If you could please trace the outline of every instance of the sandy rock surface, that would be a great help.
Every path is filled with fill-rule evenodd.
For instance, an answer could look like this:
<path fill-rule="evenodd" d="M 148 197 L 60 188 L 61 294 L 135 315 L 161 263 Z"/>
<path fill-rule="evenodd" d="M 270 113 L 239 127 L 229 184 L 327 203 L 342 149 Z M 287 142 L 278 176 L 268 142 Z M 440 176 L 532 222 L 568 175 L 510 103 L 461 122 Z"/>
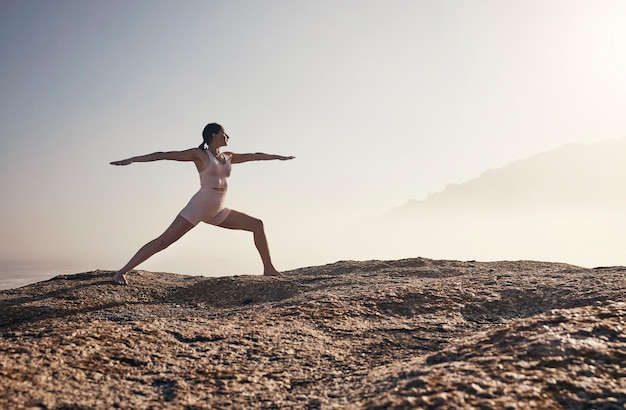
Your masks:
<path fill-rule="evenodd" d="M 587 269 L 563 264 L 532 262 L 458 262 L 418 258 L 393 261 L 350 261 L 289 271 L 283 279 L 248 276 L 211 278 L 139 271 L 129 275 L 130 287 L 112 285 L 111 272 L 99 271 L 63 276 L 21 288 L 0 291 L 0 408 L 80 409 L 95 408 L 171 408 L 182 409 L 227 408 L 370 408 L 454 408 L 623 409 L 626 397 L 626 267 Z"/>

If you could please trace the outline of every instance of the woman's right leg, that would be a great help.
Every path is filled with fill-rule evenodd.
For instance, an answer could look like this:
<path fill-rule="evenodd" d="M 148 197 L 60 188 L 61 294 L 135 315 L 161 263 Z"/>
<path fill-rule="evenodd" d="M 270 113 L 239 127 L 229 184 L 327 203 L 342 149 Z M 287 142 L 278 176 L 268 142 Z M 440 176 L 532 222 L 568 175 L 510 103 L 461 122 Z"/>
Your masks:
<path fill-rule="evenodd" d="M 176 241 L 194 227 L 194 225 L 181 216 L 179 214 L 169 227 L 157 238 L 148 243 L 141 248 L 137 252 L 123 268 L 116 272 L 113 278 L 115 283 L 124 285 L 128 284 L 125 275 L 126 273 L 158 252 L 163 250 Z"/>

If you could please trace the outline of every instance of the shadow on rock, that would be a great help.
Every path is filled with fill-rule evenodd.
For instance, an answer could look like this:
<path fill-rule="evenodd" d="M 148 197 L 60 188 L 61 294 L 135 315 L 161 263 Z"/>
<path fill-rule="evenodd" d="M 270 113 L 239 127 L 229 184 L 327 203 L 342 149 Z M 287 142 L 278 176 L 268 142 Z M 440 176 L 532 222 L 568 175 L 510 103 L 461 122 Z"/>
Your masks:
<path fill-rule="evenodd" d="M 288 279 L 253 276 L 237 276 L 229 277 L 211 278 L 184 288 L 175 289 L 170 296 L 180 302 L 204 304 L 220 308 L 231 308 L 263 303 L 281 301 L 295 296 L 299 293 L 298 284 Z"/>

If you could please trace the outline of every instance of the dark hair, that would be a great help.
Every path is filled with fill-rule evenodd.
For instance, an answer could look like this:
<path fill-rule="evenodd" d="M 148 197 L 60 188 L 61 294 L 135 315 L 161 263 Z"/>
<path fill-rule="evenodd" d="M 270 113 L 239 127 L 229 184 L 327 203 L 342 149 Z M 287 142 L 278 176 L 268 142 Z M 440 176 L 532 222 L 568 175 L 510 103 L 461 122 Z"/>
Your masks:
<path fill-rule="evenodd" d="M 213 134 L 217 133 L 224 128 L 220 124 L 214 123 L 208 123 L 210 124 L 206 125 L 202 133 L 203 141 L 203 143 L 199 145 L 200 150 L 201 149 L 205 149 L 210 143 L 213 137 Z"/>

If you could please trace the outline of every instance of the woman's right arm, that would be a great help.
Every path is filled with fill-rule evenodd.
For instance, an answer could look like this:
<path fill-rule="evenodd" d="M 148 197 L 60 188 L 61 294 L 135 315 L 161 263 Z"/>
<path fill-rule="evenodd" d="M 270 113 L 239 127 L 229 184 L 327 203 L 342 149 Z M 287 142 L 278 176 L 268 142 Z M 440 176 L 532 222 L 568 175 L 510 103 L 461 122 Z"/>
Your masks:
<path fill-rule="evenodd" d="M 188 150 L 180 151 L 158 152 L 144 155 L 132 157 L 124 160 L 114 161 L 109 164 L 113 165 L 128 165 L 135 162 L 149 162 L 161 160 L 190 161 L 198 161 L 202 151 L 198 148 L 193 148 Z"/>

